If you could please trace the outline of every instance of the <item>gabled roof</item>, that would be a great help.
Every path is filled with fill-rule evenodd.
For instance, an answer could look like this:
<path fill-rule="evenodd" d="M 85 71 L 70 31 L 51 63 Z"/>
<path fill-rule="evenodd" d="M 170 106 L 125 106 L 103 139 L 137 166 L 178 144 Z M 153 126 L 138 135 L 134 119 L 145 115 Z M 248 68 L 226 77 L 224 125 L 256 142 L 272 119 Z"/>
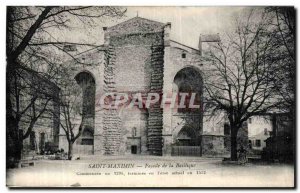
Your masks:
<path fill-rule="evenodd" d="M 128 20 L 111 27 L 108 27 L 106 31 L 106 34 L 113 35 L 127 34 L 144 33 L 159 32 L 163 31 L 163 26 L 164 28 L 165 24 L 160 22 L 155 21 L 139 17 L 135 17 L 133 18 Z"/>
<path fill-rule="evenodd" d="M 192 53 L 199 54 L 199 50 L 196 49 L 191 47 L 175 41 L 174 40 L 170 40 L 170 46 L 176 48 L 184 50 L 190 53 Z"/>

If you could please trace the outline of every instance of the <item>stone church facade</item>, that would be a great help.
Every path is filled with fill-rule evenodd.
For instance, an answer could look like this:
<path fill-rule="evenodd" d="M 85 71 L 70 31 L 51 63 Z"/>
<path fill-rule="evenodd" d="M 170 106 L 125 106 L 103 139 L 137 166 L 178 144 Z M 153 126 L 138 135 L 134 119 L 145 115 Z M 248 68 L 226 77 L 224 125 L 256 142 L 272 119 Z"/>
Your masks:
<path fill-rule="evenodd" d="M 85 121 L 83 133 L 74 145 L 74 153 L 83 154 L 106 155 L 122 155 L 133 154 L 156 155 L 167 155 L 220 156 L 228 155 L 230 147 L 230 134 L 226 126 L 225 115 L 213 116 L 203 108 L 205 103 L 203 99 L 205 95 L 203 88 L 204 82 L 203 75 L 210 67 L 203 62 L 201 54 L 205 37 L 199 40 L 199 49 L 192 48 L 170 39 L 171 23 L 162 23 L 138 17 L 136 17 L 111 27 L 104 27 L 104 44 L 96 49 L 78 55 L 78 59 L 88 63 L 94 63 L 94 65 L 75 64 L 74 77 L 83 90 L 83 104 L 90 100 L 88 107 L 90 112 Z M 154 104 L 151 108 L 115 109 L 104 109 L 99 104 L 99 100 L 102 95 L 110 92 L 123 93 L 142 93 L 143 99 L 149 93 L 166 93 L 171 94 L 181 92 L 197 92 L 196 98 L 201 102 L 201 108 L 192 111 L 184 109 L 161 108 L 159 103 Z M 64 131 L 60 128 L 59 141 L 59 147 L 67 150 L 67 143 Z M 248 144 L 246 124 L 238 136 L 241 143 Z"/>

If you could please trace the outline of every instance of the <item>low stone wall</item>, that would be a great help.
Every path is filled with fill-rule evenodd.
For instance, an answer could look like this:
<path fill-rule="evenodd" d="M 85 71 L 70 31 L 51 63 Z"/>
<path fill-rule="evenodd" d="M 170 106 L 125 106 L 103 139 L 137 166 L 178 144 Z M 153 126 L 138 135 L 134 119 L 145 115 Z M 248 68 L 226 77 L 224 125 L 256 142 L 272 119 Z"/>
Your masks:
<path fill-rule="evenodd" d="M 171 155 L 174 156 L 201 156 L 201 147 L 199 146 L 172 146 L 172 151 Z"/>

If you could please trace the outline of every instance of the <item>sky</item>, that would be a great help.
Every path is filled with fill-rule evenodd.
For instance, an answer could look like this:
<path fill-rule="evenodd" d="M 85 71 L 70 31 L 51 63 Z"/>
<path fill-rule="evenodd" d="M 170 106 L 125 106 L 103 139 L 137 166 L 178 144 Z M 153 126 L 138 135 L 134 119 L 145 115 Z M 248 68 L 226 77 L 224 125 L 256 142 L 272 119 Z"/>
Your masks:
<path fill-rule="evenodd" d="M 165 23 L 167 22 L 171 22 L 171 39 L 195 48 L 199 47 L 198 46 L 199 38 L 200 34 L 211 34 L 220 33 L 228 27 L 230 22 L 233 15 L 241 11 L 244 8 L 238 7 L 177 7 L 128 7 L 128 17 L 132 17 L 136 16 L 137 12 L 140 17 L 142 17 Z"/>
<path fill-rule="evenodd" d="M 199 38 L 200 34 L 207 34 L 222 33 L 228 29 L 232 22 L 233 16 L 242 12 L 246 8 L 240 7 L 127 7 L 126 16 L 120 19 L 111 21 L 112 20 L 103 20 L 92 27 L 88 27 L 76 24 L 73 24 L 75 31 L 72 30 L 72 34 L 65 32 L 59 37 L 65 41 L 78 42 L 82 43 L 83 42 L 94 43 L 98 45 L 103 44 L 103 32 L 102 27 L 105 26 L 109 27 L 137 16 L 156 21 L 162 22 L 164 23 L 171 22 L 171 39 L 197 49 L 198 47 Z"/>

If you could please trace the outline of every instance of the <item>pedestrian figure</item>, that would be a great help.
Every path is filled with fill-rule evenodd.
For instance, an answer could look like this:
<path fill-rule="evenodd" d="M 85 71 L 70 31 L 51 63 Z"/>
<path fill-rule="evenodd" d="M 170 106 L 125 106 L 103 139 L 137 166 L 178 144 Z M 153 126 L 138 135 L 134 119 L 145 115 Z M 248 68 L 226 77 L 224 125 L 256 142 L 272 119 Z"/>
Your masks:
<path fill-rule="evenodd" d="M 239 164 L 243 164 L 244 165 L 247 161 L 246 155 L 247 151 L 245 150 L 243 146 L 242 145 L 238 151 L 239 155 L 238 158 L 238 162 Z"/>

